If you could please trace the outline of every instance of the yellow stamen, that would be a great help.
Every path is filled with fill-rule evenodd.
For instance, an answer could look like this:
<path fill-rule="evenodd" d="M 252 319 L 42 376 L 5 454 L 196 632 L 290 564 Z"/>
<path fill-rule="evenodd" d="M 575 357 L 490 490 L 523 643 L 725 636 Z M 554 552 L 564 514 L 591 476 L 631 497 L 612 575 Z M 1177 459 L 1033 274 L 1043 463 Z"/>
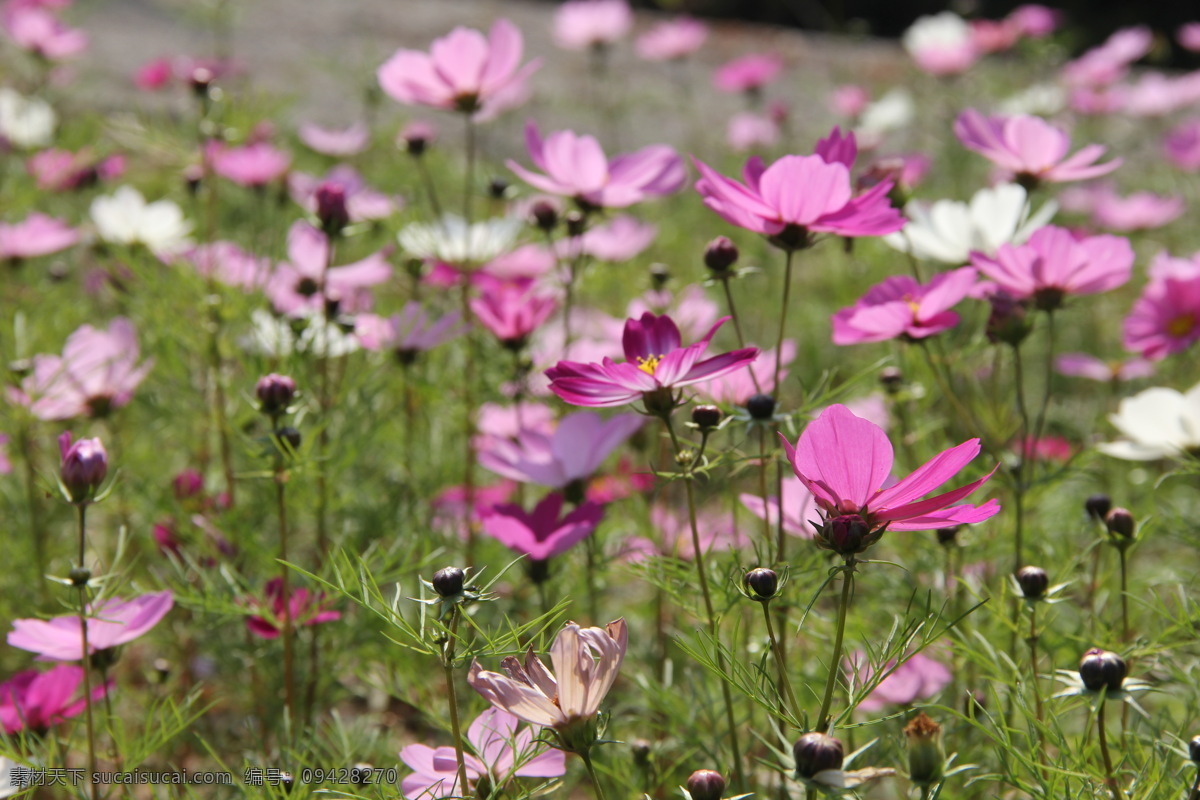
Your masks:
<path fill-rule="evenodd" d="M 645 357 L 637 357 L 638 369 L 650 375 L 654 375 L 656 369 L 660 362 L 665 357 L 662 355 Z"/>

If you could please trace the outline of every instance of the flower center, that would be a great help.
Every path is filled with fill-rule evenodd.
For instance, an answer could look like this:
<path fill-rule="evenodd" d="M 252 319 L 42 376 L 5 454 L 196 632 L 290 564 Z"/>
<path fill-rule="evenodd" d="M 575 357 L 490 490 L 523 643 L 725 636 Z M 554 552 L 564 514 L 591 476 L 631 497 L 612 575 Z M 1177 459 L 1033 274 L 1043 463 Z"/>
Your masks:
<path fill-rule="evenodd" d="M 638 369 L 652 376 L 654 375 L 657 368 L 664 357 L 663 355 L 655 355 L 646 357 L 637 356 Z"/>
<path fill-rule="evenodd" d="M 1196 326 L 1196 320 L 1194 316 L 1185 314 L 1173 318 L 1166 326 L 1167 333 L 1173 337 L 1183 337 L 1189 335 L 1193 331 Z"/>

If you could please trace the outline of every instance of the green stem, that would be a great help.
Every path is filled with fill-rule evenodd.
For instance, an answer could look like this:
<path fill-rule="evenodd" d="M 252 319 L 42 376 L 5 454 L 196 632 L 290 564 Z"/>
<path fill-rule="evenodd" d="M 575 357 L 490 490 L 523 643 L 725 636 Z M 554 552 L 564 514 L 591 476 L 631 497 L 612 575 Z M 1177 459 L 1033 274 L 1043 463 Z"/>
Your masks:
<path fill-rule="evenodd" d="M 416 164 L 419 177 L 424 187 L 435 220 L 441 220 L 443 216 L 442 208 L 438 198 L 435 184 L 431 176 L 427 165 L 423 156 L 413 156 L 413 160 Z"/>
<path fill-rule="evenodd" d="M 786 662 L 778 640 L 775 634 L 767 602 L 761 603 L 767 631 L 777 666 L 779 683 L 783 690 L 788 706 L 788 710 L 794 719 L 798 720 L 800 711 L 786 668 Z"/>
<path fill-rule="evenodd" d="M 843 577 L 843 585 L 839 601 L 837 623 L 833 651 L 821 707 L 816 719 L 817 730 L 824 730 L 828 727 L 826 719 L 831 707 L 833 692 L 839 670 L 846 618 L 852 589 L 855 559 L 852 555 L 846 557 L 846 564 L 842 567 Z"/>
<path fill-rule="evenodd" d="M 475 153 L 476 147 L 476 131 L 472 117 L 469 113 L 464 115 L 466 126 L 465 136 L 466 158 L 466 163 L 464 179 L 463 210 L 463 216 L 465 223 L 469 226 L 472 220 L 472 194 L 474 179 Z"/>
<path fill-rule="evenodd" d="M 1107 698 L 1102 696 L 1097 717 L 1098 725 L 1098 737 L 1106 775 L 1106 782 L 1112 794 L 1113 800 L 1125 800 L 1125 796 L 1116 778 L 1108 747 L 1105 720 L 1105 710 L 1107 703 Z"/>
<path fill-rule="evenodd" d="M 1122 641 L 1127 642 L 1131 639 L 1131 631 L 1129 623 L 1126 547 L 1122 544 L 1117 546 L 1119 557 L 1122 625 Z"/>
<path fill-rule="evenodd" d="M 444 649 L 443 666 L 446 684 L 451 728 L 457 765 L 457 775 L 459 794 L 465 797 L 467 793 L 467 779 L 460 721 L 454 679 L 453 664 L 459 618 L 459 606 L 453 606 L 451 610 L 450 635 Z"/>
<path fill-rule="evenodd" d="M 740 348 L 746 348 L 746 341 L 744 336 L 728 279 L 722 279 L 721 282 L 727 302 L 728 307 Z M 762 389 L 757 375 L 753 370 L 749 370 L 751 378 L 757 393 L 761 393 Z"/>
<path fill-rule="evenodd" d="M 465 559 L 468 566 L 473 566 L 476 544 L 476 534 L 473 516 L 474 505 L 476 455 L 473 440 L 475 428 L 474 415 L 474 383 L 477 379 L 475 367 L 475 339 L 472 323 L 473 316 L 470 304 L 470 283 L 464 275 L 460 291 L 461 313 L 466 328 L 465 335 L 465 366 L 463 374 L 463 393 L 464 415 L 463 419 L 465 456 L 463 476 L 464 502 L 464 523 L 467 535 Z"/>
<path fill-rule="evenodd" d="M 1035 701 L 1036 720 L 1039 724 L 1038 737 L 1040 746 L 1042 743 L 1042 737 L 1040 726 L 1044 719 L 1043 705 L 1040 690 L 1038 674 L 1038 634 L 1036 622 L 1036 604 L 1030 603 L 1030 628 L 1029 639 L 1031 680 Z"/>
<path fill-rule="evenodd" d="M 764 548 L 768 547 L 772 539 L 772 529 L 769 511 L 768 468 L 766 437 L 766 425 L 759 425 L 759 445 L 760 453 L 759 476 L 759 489 L 763 504 L 763 523 L 764 537 L 763 544 Z M 776 550 L 776 564 L 782 563 L 782 542 L 778 542 Z M 777 498 L 779 507 L 778 512 L 781 516 L 783 512 L 783 504 L 782 497 Z"/>
<path fill-rule="evenodd" d="M 600 782 L 589 753 L 586 751 L 579 753 L 584 762 L 593 786 L 597 800 L 605 800 L 605 796 Z"/>
<path fill-rule="evenodd" d="M 1016 405 L 1021 419 L 1021 433 L 1016 480 L 1014 488 L 1014 513 L 1015 539 L 1013 573 L 1017 572 L 1023 564 L 1024 512 L 1024 502 L 1027 483 L 1027 471 L 1029 467 L 1029 449 L 1031 444 L 1028 440 L 1032 434 L 1029 415 L 1025 399 L 1024 378 L 1021 354 L 1019 346 L 1013 346 L 1014 380 Z"/>
<path fill-rule="evenodd" d="M 778 398 L 780 388 L 779 384 L 782 361 L 782 347 L 785 331 L 792 276 L 793 249 L 786 250 L 784 284 L 782 296 L 780 318 L 776 346 L 775 361 L 773 375 L 772 390 Z"/>
<path fill-rule="evenodd" d="M 290 598 L 288 562 L 288 545 L 289 531 L 285 491 L 286 485 L 286 475 L 281 462 L 275 469 L 276 499 L 276 506 L 278 522 L 280 557 L 280 586 L 283 613 L 282 626 L 283 658 L 285 701 L 290 724 L 295 724 L 294 660 L 293 651 L 293 635 Z"/>
<path fill-rule="evenodd" d="M 30 537 L 32 539 L 39 593 L 43 602 L 49 599 L 45 577 L 47 572 L 46 565 L 45 541 L 41 533 L 40 509 L 38 497 L 36 468 L 34 463 L 33 440 L 29 426 L 22 425 L 19 437 L 19 449 L 25 466 L 25 485 Z"/>
<path fill-rule="evenodd" d="M 91 795 L 94 800 L 98 799 L 98 784 L 92 781 L 96 768 L 94 722 L 93 718 L 90 652 L 88 640 L 87 586 L 86 582 L 79 586 L 79 617 L 81 633 L 83 679 L 84 687 L 85 720 L 88 754 L 88 767 L 87 780 L 91 787 Z M 86 525 L 86 503 L 81 503 L 77 505 L 78 511 L 79 565 L 80 569 L 85 569 Z"/>

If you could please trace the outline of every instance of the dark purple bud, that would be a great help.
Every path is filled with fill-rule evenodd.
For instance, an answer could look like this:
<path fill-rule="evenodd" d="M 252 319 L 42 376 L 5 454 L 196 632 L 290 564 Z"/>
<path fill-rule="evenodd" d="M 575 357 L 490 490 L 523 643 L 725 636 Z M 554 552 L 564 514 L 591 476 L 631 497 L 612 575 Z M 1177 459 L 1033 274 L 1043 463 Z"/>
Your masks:
<path fill-rule="evenodd" d="M 70 432 L 64 432 L 59 438 L 61 459 L 60 476 L 63 484 L 67 489 L 71 502 L 78 505 L 91 502 L 100 485 L 107 476 L 108 462 L 107 455 L 100 438 L 82 439 L 72 442 Z"/>
<path fill-rule="evenodd" d="M 821 533 L 822 537 L 832 550 L 840 554 L 845 555 L 856 553 L 863 549 L 871 532 L 869 525 L 859 514 L 840 515 L 827 521 L 823 527 Z"/>
<path fill-rule="evenodd" d="M 434 574 L 431 582 L 438 595 L 444 598 L 451 597 L 461 594 L 464 588 L 465 572 L 457 567 L 445 567 Z"/>
<path fill-rule="evenodd" d="M 1079 674 L 1086 688 L 1093 691 L 1099 691 L 1106 688 L 1109 693 L 1119 691 L 1127 674 L 1127 664 L 1118 654 L 1097 648 L 1086 651 L 1080 663 Z"/>
<path fill-rule="evenodd" d="M 501 178 L 494 178 L 489 181 L 488 191 L 491 198 L 497 200 L 503 200 L 507 193 L 509 188 L 509 183 L 505 180 Z"/>
<path fill-rule="evenodd" d="M 903 373 L 898 367 L 890 366 L 882 369 L 879 374 L 879 381 L 886 392 L 890 395 L 895 395 L 901 389 L 903 382 Z"/>
<path fill-rule="evenodd" d="M 693 407 L 691 414 L 692 422 L 702 431 L 708 431 L 714 429 L 720 424 L 722 417 L 722 412 L 716 405 L 700 405 Z"/>
<path fill-rule="evenodd" d="M 1085 510 L 1092 519 L 1099 521 L 1103 521 L 1113 506 L 1111 499 L 1107 494 L 1097 493 L 1088 497 L 1085 502 Z"/>
<path fill-rule="evenodd" d="M 340 233 L 350 221 L 345 188 L 338 184 L 330 182 L 324 182 L 317 187 L 315 193 L 316 213 L 321 225 L 322 230 L 329 236 L 334 236 Z"/>
<path fill-rule="evenodd" d="M 289 426 L 285 426 L 275 430 L 275 435 L 279 442 L 281 448 L 294 453 L 299 450 L 302 439 L 300 432 L 296 428 Z"/>
<path fill-rule="evenodd" d="M 809 779 L 826 770 L 841 770 L 844 758 L 844 749 L 840 740 L 819 732 L 803 734 L 794 744 L 793 753 L 796 765 L 796 773 L 799 778 Z"/>
<path fill-rule="evenodd" d="M 275 417 L 285 413 L 296 395 L 296 382 L 288 376 L 271 373 L 261 378 L 256 385 L 256 393 L 262 413 Z"/>
<path fill-rule="evenodd" d="M 986 326 L 986 337 L 993 343 L 1002 343 L 1017 347 L 1032 331 L 1032 325 L 1028 320 L 1025 305 L 1005 293 L 995 293 L 988 297 L 991 304 L 991 311 Z"/>
<path fill-rule="evenodd" d="M 761 601 L 768 600 L 774 597 L 778 589 L 779 582 L 777 573 L 773 570 L 766 568 L 755 568 L 746 573 L 743 580 L 744 586 L 751 595 L 753 599 Z"/>
<path fill-rule="evenodd" d="M 665 264 L 658 263 L 650 265 L 650 276 L 653 290 L 662 290 L 670 278 L 670 273 Z"/>
<path fill-rule="evenodd" d="M 558 223 L 559 216 L 558 211 L 554 205 L 547 201 L 544 200 L 534 203 L 530 211 L 531 216 L 536 226 L 543 231 L 548 233 L 554 230 Z"/>
<path fill-rule="evenodd" d="M 652 744 L 648 741 L 644 739 L 635 739 L 630 745 L 634 762 L 639 769 L 647 769 L 650 765 L 650 760 L 652 753 Z"/>
<path fill-rule="evenodd" d="M 189 84 L 196 95 L 202 97 L 206 95 L 210 86 L 215 78 L 214 72 L 206 66 L 196 66 L 191 72 L 188 79 Z"/>
<path fill-rule="evenodd" d="M 189 194 L 194 195 L 198 192 L 204 177 L 204 169 L 202 165 L 198 164 L 192 164 L 184 168 L 183 173 L 186 188 Z"/>
<path fill-rule="evenodd" d="M 692 773 L 687 780 L 686 785 L 687 791 L 693 800 L 721 800 L 726 787 L 726 781 L 719 772 L 702 768 Z"/>
<path fill-rule="evenodd" d="M 155 658 L 152 665 L 157 674 L 160 682 L 165 682 L 170 676 L 172 670 L 170 661 L 165 658 Z"/>
<path fill-rule="evenodd" d="M 586 224 L 587 220 L 586 215 L 579 211 L 573 210 L 566 214 L 565 219 L 567 232 L 570 237 L 580 237 L 586 230 Z"/>
<path fill-rule="evenodd" d="M 935 531 L 936 536 L 939 544 L 948 547 L 958 545 L 958 535 L 962 526 L 953 526 L 945 528 L 939 529 Z"/>
<path fill-rule="evenodd" d="M 436 134 L 435 129 L 429 123 L 418 121 L 406 125 L 401 132 L 397 143 L 407 152 L 414 157 L 419 157 L 425 152 L 434 139 Z"/>
<path fill-rule="evenodd" d="M 739 249 L 728 237 L 720 236 L 710 242 L 707 246 L 704 253 L 704 262 L 706 267 L 714 273 L 720 274 L 726 272 L 735 265 L 739 257 Z"/>
<path fill-rule="evenodd" d="M 68 574 L 68 578 L 72 586 L 79 587 L 86 586 L 90 580 L 91 576 L 90 570 L 81 566 L 72 568 Z"/>
<path fill-rule="evenodd" d="M 1023 566 L 1016 574 L 1016 579 L 1026 599 L 1036 600 L 1043 597 L 1048 587 L 1048 576 L 1045 570 L 1036 566 Z"/>
<path fill-rule="evenodd" d="M 776 401 L 772 396 L 762 393 L 753 395 L 749 398 L 746 404 L 746 410 L 754 420 L 769 420 L 774 413 L 776 406 Z"/>
<path fill-rule="evenodd" d="M 1105 523 L 1109 532 L 1121 539 L 1128 540 L 1134 538 L 1135 528 L 1135 522 L 1132 514 L 1125 508 L 1117 507 L 1110 510 L 1105 517 Z"/>
<path fill-rule="evenodd" d="M 1200 767 L 1200 735 L 1199 735 L 1192 738 L 1189 744 L 1189 755 L 1194 764 Z"/>

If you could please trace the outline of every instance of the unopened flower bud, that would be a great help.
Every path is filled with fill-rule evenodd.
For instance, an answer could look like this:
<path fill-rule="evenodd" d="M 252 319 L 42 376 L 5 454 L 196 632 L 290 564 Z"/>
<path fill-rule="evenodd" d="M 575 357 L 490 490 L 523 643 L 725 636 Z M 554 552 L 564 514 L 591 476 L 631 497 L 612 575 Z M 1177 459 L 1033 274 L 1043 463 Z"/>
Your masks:
<path fill-rule="evenodd" d="M 740 255 L 737 247 L 728 237 L 720 236 L 713 240 L 707 245 L 704 255 L 705 266 L 715 274 L 723 274 L 736 264 Z"/>
<path fill-rule="evenodd" d="M 499 200 L 504 199 L 509 189 L 509 183 L 505 180 L 501 178 L 493 178 L 489 181 L 488 188 L 489 195 L 492 199 Z"/>
<path fill-rule="evenodd" d="M 204 479 L 201 473 L 192 469 L 185 469 L 173 478 L 172 485 L 174 497 L 180 501 L 201 495 L 204 487 Z"/>
<path fill-rule="evenodd" d="M 692 422 L 702 431 L 708 431 L 713 429 L 719 425 L 722 418 L 722 412 L 716 405 L 700 405 L 693 407 L 691 414 Z"/>
<path fill-rule="evenodd" d="M 1105 523 L 1109 532 L 1120 539 L 1129 540 L 1134 537 L 1135 529 L 1135 522 L 1132 514 L 1125 508 L 1117 507 L 1110 510 L 1105 517 Z"/>
<path fill-rule="evenodd" d="M 1026 599 L 1035 600 L 1043 597 L 1048 587 L 1048 576 L 1045 570 L 1036 566 L 1023 566 L 1016 574 L 1016 579 Z"/>
<path fill-rule="evenodd" d="M 1092 691 L 1099 691 L 1106 688 L 1108 692 L 1115 692 L 1120 690 L 1127 673 L 1127 664 L 1118 654 L 1097 648 L 1086 651 L 1080 663 L 1079 674 L 1086 688 Z"/>
<path fill-rule="evenodd" d="M 294 380 L 287 376 L 272 373 L 260 378 L 256 386 L 256 396 L 259 402 L 260 411 L 268 416 L 275 417 L 284 414 L 296 395 L 296 384 Z"/>
<path fill-rule="evenodd" d="M 302 441 L 301 433 L 295 428 L 290 426 L 285 426 L 276 430 L 274 433 L 279 443 L 281 448 L 285 447 L 292 452 L 298 451 Z"/>
<path fill-rule="evenodd" d="M 721 774 L 713 770 L 703 769 L 694 771 L 688 779 L 686 785 L 688 793 L 693 800 L 721 800 L 726 787 L 726 782 Z"/>
<path fill-rule="evenodd" d="M 776 406 L 776 401 L 772 396 L 760 393 L 752 396 L 748 399 L 745 407 L 747 411 L 754 420 L 769 420 L 773 416 Z"/>
<path fill-rule="evenodd" d="M 72 442 L 70 432 L 65 432 L 59 438 L 61 460 L 60 477 L 73 504 L 85 504 L 90 502 L 107 475 L 108 463 L 107 455 L 100 438 L 82 439 Z"/>
<path fill-rule="evenodd" d="M 407 153 L 415 157 L 421 157 L 435 137 L 435 131 L 431 124 L 419 121 L 408 124 L 401 130 L 397 142 Z"/>
<path fill-rule="evenodd" d="M 836 516 L 827 521 L 821 531 L 821 536 L 831 549 L 840 554 L 847 555 L 859 552 L 869 544 L 868 538 L 871 532 L 870 528 L 867 523 L 860 515 L 854 514 Z"/>
<path fill-rule="evenodd" d="M 338 184 L 326 181 L 319 185 L 315 191 L 316 213 L 323 231 L 330 236 L 338 235 L 350 221 L 345 188 Z"/>
<path fill-rule="evenodd" d="M 793 753 L 796 766 L 796 773 L 799 778 L 809 779 L 826 770 L 841 770 L 844 758 L 844 749 L 840 740 L 819 732 L 803 734 L 794 744 Z"/>
<path fill-rule="evenodd" d="M 649 269 L 653 290 L 662 290 L 670 278 L 670 273 L 665 264 L 657 263 L 653 263 Z"/>
<path fill-rule="evenodd" d="M 568 234 L 571 238 L 582 236 L 586 229 L 586 216 L 580 211 L 574 210 L 567 213 L 565 217 L 566 229 Z"/>
<path fill-rule="evenodd" d="M 155 658 L 152 665 L 157 675 L 160 682 L 164 682 L 170 677 L 171 671 L 171 663 L 165 658 Z"/>
<path fill-rule="evenodd" d="M 534 203 L 530 210 L 530 214 L 536 226 L 543 231 L 548 233 L 554 230 L 558 223 L 559 217 L 558 212 L 554 205 L 547 201 L 544 200 Z"/>
<path fill-rule="evenodd" d="M 73 567 L 68 574 L 68 578 L 72 586 L 79 587 L 86 586 L 90 580 L 91 576 L 90 570 L 85 567 Z"/>
<path fill-rule="evenodd" d="M 958 535 L 962 526 L 952 526 L 945 528 L 937 529 L 935 533 L 939 544 L 946 547 L 954 546 L 958 544 Z"/>
<path fill-rule="evenodd" d="M 744 586 L 754 600 L 764 601 L 773 598 L 778 590 L 779 582 L 777 573 L 773 570 L 766 568 L 755 568 L 746 573 L 743 579 Z"/>
<path fill-rule="evenodd" d="M 922 711 L 903 728 L 908 744 L 908 765 L 910 781 L 919 786 L 926 786 L 936 782 L 943 777 L 945 758 L 940 741 L 941 726 Z"/>
<path fill-rule="evenodd" d="M 189 194 L 194 195 L 197 193 L 203 181 L 204 175 L 204 169 L 202 165 L 198 164 L 191 164 L 184 168 L 182 174 L 185 182 L 185 186 Z"/>
<path fill-rule="evenodd" d="M 1189 755 L 1194 764 L 1200 767 L 1200 735 L 1199 735 L 1192 738 L 1189 744 Z"/>
<path fill-rule="evenodd" d="M 205 66 L 197 66 L 191 71 L 188 80 L 193 92 L 199 97 L 204 97 L 207 93 L 210 86 L 215 78 L 215 75 L 212 70 Z"/>
<path fill-rule="evenodd" d="M 647 769 L 650 765 L 650 758 L 652 754 L 652 744 L 648 740 L 642 739 L 636 739 L 630 743 L 634 764 L 640 769 Z"/>
<path fill-rule="evenodd" d="M 997 293 L 990 296 L 991 310 L 986 326 L 986 336 L 991 343 L 1002 343 L 1016 347 L 1032 332 L 1032 324 L 1028 321 L 1026 307 L 1015 299 L 1005 293 Z"/>
<path fill-rule="evenodd" d="M 1111 499 L 1107 494 L 1097 493 L 1088 497 L 1085 502 L 1085 509 L 1089 516 L 1094 520 L 1103 521 L 1113 506 Z"/>
<path fill-rule="evenodd" d="M 464 586 L 465 574 L 463 570 L 457 567 L 445 567 L 434 574 L 431 582 L 438 595 L 444 598 L 455 596 L 462 593 Z"/>
<path fill-rule="evenodd" d="M 879 374 L 879 381 L 886 392 L 890 395 L 895 395 L 901 389 L 903 382 L 903 373 L 898 367 L 892 366 L 882 368 Z"/>

